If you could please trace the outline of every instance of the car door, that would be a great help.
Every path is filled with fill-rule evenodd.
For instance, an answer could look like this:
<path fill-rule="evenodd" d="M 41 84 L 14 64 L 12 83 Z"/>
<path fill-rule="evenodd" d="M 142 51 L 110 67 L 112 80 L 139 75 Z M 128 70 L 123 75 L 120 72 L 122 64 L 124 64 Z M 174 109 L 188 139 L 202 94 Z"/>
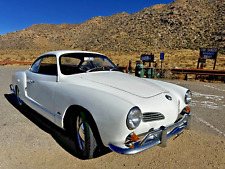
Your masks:
<path fill-rule="evenodd" d="M 37 111 L 45 117 L 52 121 L 54 121 L 55 114 L 54 113 L 54 89 L 57 82 L 57 71 L 56 56 L 52 55 L 48 55 L 40 58 L 34 62 L 30 69 L 26 71 L 27 81 L 27 85 L 26 90 L 28 98 L 30 98 L 31 101 L 35 107 Z"/>

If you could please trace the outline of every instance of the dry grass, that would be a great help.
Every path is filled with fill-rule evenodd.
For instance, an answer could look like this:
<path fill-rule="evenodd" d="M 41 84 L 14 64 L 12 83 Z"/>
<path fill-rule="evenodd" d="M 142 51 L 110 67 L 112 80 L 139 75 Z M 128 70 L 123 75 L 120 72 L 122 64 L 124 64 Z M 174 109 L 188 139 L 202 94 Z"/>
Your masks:
<path fill-rule="evenodd" d="M 176 68 L 193 69 L 197 68 L 197 62 L 199 55 L 199 51 L 195 50 L 191 50 L 185 49 L 187 50 L 153 50 L 147 54 L 153 53 L 155 56 L 155 60 L 157 63 L 157 67 L 160 68 L 161 66 L 160 55 L 161 51 L 165 53 L 165 59 L 163 62 L 163 68 L 167 69 Z M 33 62 L 37 57 L 46 52 L 48 51 L 46 50 L 41 51 L 39 50 L 0 50 L 0 61 L 18 61 Z M 141 59 L 140 58 L 141 53 L 128 53 L 130 54 L 117 52 L 118 53 L 107 51 L 97 51 L 104 54 L 110 58 L 115 64 L 119 64 L 121 66 L 127 66 L 129 62 L 130 59 L 132 63 L 132 67 L 135 67 L 136 61 Z M 216 69 L 217 70 L 224 70 L 225 64 L 225 55 L 223 55 L 219 54 L 217 58 Z M 204 69 L 213 69 L 214 60 L 210 60 L 208 59 L 204 65 Z"/>
<path fill-rule="evenodd" d="M 157 67 L 160 68 L 161 66 L 160 53 L 165 53 L 165 59 L 163 62 L 163 68 L 168 69 L 175 68 L 192 69 L 196 69 L 199 55 L 199 51 L 195 50 L 191 50 L 185 49 L 187 50 L 152 50 L 152 53 L 155 55 L 155 60 L 157 64 Z M 137 60 L 140 60 L 141 53 L 125 54 L 121 53 L 115 54 L 109 52 L 105 52 L 106 55 L 110 57 L 110 59 L 112 59 L 114 63 L 118 64 L 121 66 L 127 66 L 129 61 L 130 59 L 132 63 L 133 68 L 134 67 Z M 219 54 L 217 58 L 216 69 L 217 70 L 224 70 L 225 66 L 225 55 L 223 55 Z M 213 69 L 214 61 L 215 60 L 212 60 L 208 59 L 204 65 L 204 69 Z"/>

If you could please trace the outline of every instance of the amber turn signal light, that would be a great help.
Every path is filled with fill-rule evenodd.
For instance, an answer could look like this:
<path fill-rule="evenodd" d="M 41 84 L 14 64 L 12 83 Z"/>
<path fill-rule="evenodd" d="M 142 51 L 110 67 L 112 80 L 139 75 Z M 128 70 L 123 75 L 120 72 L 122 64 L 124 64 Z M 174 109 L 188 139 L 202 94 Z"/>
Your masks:
<path fill-rule="evenodd" d="M 132 145 L 128 148 L 134 148 L 134 145 Z"/>
<path fill-rule="evenodd" d="M 189 113 L 191 111 L 190 107 L 187 106 L 186 108 L 186 112 Z"/>
<path fill-rule="evenodd" d="M 131 135 L 131 140 L 135 142 L 139 140 L 138 136 L 134 133 Z"/>

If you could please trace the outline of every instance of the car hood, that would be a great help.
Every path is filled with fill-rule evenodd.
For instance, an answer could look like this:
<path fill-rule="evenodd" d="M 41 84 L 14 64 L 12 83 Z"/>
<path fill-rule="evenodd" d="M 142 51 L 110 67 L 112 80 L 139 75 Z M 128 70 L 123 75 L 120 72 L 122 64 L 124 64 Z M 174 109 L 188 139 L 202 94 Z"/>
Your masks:
<path fill-rule="evenodd" d="M 141 97 L 145 97 L 146 98 L 151 97 L 157 95 L 161 93 L 167 92 L 166 90 L 144 79 L 140 78 L 127 74 L 119 72 L 109 71 L 111 72 L 91 72 L 86 74 L 81 78 L 95 83 L 96 83 L 108 86 L 131 94 L 134 95 Z"/>

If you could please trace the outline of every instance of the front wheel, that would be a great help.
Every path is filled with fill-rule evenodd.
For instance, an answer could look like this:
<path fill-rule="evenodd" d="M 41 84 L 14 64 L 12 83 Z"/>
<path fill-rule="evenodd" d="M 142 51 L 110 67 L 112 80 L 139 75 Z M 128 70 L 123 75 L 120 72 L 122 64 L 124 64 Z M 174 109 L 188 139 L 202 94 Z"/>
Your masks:
<path fill-rule="evenodd" d="M 97 143 L 95 138 L 93 132 L 92 122 L 90 117 L 88 115 L 81 111 L 75 115 L 75 113 L 71 119 L 70 126 L 72 137 L 74 141 L 78 154 L 82 156 L 82 158 L 89 159 L 93 158 L 96 150 L 97 150 Z"/>

